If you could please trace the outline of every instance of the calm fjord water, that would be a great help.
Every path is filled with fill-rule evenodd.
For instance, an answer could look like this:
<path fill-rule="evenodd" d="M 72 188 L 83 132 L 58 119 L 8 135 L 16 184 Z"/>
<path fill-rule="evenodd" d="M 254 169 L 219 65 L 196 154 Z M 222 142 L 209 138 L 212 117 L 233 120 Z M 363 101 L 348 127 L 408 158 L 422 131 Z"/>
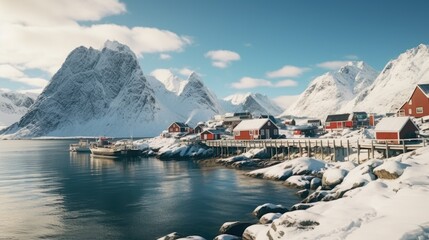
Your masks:
<path fill-rule="evenodd" d="M 299 201 L 292 190 L 286 188 L 280 183 L 246 177 L 243 172 L 219 167 L 202 167 L 191 161 L 163 161 L 153 158 L 145 158 L 124 161 L 91 158 L 89 154 L 76 154 L 68 152 L 68 145 L 77 141 L 67 140 L 21 140 L 17 141 L 0 141 L 0 239 L 144 239 L 154 239 L 174 231 L 188 235 L 199 235 L 212 240 L 223 222 L 238 220 L 255 220 L 250 213 L 258 205 L 267 202 L 278 203 L 289 206 Z"/>

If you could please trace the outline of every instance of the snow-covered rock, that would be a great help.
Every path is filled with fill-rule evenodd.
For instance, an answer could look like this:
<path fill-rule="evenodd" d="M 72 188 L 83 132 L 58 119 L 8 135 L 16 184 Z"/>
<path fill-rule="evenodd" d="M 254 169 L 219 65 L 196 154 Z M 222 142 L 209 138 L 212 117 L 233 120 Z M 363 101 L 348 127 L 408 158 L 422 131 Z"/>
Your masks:
<path fill-rule="evenodd" d="M 374 173 L 378 178 L 385 179 L 396 179 L 401 176 L 404 171 L 409 165 L 402 163 L 398 161 L 386 161 L 381 165 L 379 166 L 374 169 Z"/>
<path fill-rule="evenodd" d="M 241 237 L 236 236 L 227 234 L 222 234 L 217 236 L 213 239 L 216 240 L 241 240 Z"/>
<path fill-rule="evenodd" d="M 267 224 L 272 222 L 276 219 L 277 219 L 283 215 L 280 213 L 266 213 L 268 214 L 264 214 L 259 220 L 260 223 L 263 224 Z"/>
<path fill-rule="evenodd" d="M 0 89 L 0 129 L 3 129 L 16 122 L 24 115 L 35 101 L 35 96 L 16 92 L 8 91 Z"/>
<path fill-rule="evenodd" d="M 349 62 L 337 71 L 329 72 L 314 79 L 307 88 L 292 105 L 280 115 L 285 116 L 289 115 L 296 116 L 300 116 L 324 118 L 329 114 L 337 112 L 345 104 L 346 104 L 367 87 L 371 85 L 376 78 L 378 74 L 374 69 L 364 62 Z"/>
<path fill-rule="evenodd" d="M 257 224 L 259 225 L 254 225 L 250 226 L 247 228 L 245 230 L 242 237 L 243 240 L 263 240 L 268 239 L 264 233 L 269 229 L 269 225 L 267 224 Z"/>
<path fill-rule="evenodd" d="M 284 185 L 289 186 L 287 187 L 302 188 L 309 188 L 311 179 L 306 178 L 306 176 L 296 175 L 294 176 L 288 177 L 284 183 Z"/>
<path fill-rule="evenodd" d="M 264 215 L 268 213 L 283 213 L 288 211 L 289 210 L 285 207 L 281 205 L 277 205 L 270 203 L 266 203 L 259 206 L 254 209 L 253 214 L 255 216 L 259 219 Z"/>
<path fill-rule="evenodd" d="M 254 177 L 259 177 L 268 179 L 283 180 L 288 178 L 293 175 L 313 174 L 314 175 L 320 174 L 322 170 L 325 166 L 325 162 L 315 159 L 307 157 L 297 158 L 292 160 L 288 160 L 278 164 L 265 168 L 252 171 L 246 174 L 246 175 Z"/>
<path fill-rule="evenodd" d="M 235 94 L 227 97 L 223 99 L 222 104 L 223 108 L 228 112 L 243 112 L 247 111 L 255 115 L 262 115 L 260 114 L 278 116 L 283 110 L 273 101 L 266 96 L 258 93 L 247 93 L 245 94 Z"/>
<path fill-rule="evenodd" d="M 219 230 L 220 235 L 221 234 L 224 234 L 238 236 L 242 236 L 243 233 L 246 228 L 254 224 L 247 222 L 242 222 L 237 221 L 233 222 L 225 222 L 221 227 Z"/>
<path fill-rule="evenodd" d="M 321 179 L 316 177 L 312 179 L 311 178 L 310 185 L 310 189 L 314 190 L 318 188 L 320 185 L 321 187 Z"/>
<path fill-rule="evenodd" d="M 341 184 L 336 187 L 343 188 L 345 183 L 349 186 L 363 178 L 367 178 L 368 182 L 360 187 L 349 191 L 341 198 L 334 201 L 312 203 L 311 207 L 303 211 L 293 211 L 287 212 L 273 222 L 269 228 L 261 228 L 257 235 L 265 236 L 269 239 L 321 239 L 327 238 L 332 239 L 390 239 L 428 239 L 429 225 L 427 219 L 429 212 L 427 206 L 429 199 L 429 179 L 427 175 L 429 168 L 429 146 L 410 153 L 404 154 L 384 161 L 387 169 L 398 169 L 398 163 L 404 164 L 400 168 L 404 172 L 396 179 L 372 179 L 368 174 L 384 162 L 380 160 L 371 160 L 366 164 L 360 165 L 350 171 Z M 391 226 L 388 231 L 379 231 L 387 226 Z"/>
<path fill-rule="evenodd" d="M 342 182 L 346 175 L 347 175 L 348 171 L 344 169 L 334 168 L 328 168 L 323 174 L 322 183 L 322 187 L 325 189 L 331 189 Z"/>

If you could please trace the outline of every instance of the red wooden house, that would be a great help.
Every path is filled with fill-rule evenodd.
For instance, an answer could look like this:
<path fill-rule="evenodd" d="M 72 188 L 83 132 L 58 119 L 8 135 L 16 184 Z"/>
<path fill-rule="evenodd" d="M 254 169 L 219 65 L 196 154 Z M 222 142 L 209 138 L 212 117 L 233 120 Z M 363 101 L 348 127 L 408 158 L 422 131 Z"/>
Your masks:
<path fill-rule="evenodd" d="M 201 140 L 216 140 L 221 139 L 221 135 L 223 132 L 223 131 L 215 129 L 208 129 L 201 132 L 200 137 Z"/>
<path fill-rule="evenodd" d="M 244 120 L 235 127 L 233 131 L 234 135 L 234 139 L 239 140 L 265 139 L 278 138 L 279 133 L 278 128 L 271 120 L 266 118 L 267 119 L 260 119 Z"/>
<path fill-rule="evenodd" d="M 398 116 L 412 116 L 418 118 L 429 115 L 429 84 L 421 84 L 417 85 L 408 101 L 402 105 L 398 111 Z"/>
<path fill-rule="evenodd" d="M 414 123 L 409 117 L 388 117 L 383 119 L 375 126 L 375 135 L 376 139 L 380 142 L 387 142 L 397 144 L 399 144 L 401 139 L 408 139 L 417 138 L 418 128 Z"/>
<path fill-rule="evenodd" d="M 326 120 L 325 123 L 325 129 L 328 130 L 332 130 L 348 128 L 353 128 L 353 121 L 351 115 L 351 114 L 346 113 L 348 114 L 338 114 L 328 115 Z"/>
<path fill-rule="evenodd" d="M 179 122 L 173 122 L 168 128 L 168 132 L 171 133 L 179 132 L 184 133 L 189 133 L 193 131 L 194 130 L 185 123 Z"/>

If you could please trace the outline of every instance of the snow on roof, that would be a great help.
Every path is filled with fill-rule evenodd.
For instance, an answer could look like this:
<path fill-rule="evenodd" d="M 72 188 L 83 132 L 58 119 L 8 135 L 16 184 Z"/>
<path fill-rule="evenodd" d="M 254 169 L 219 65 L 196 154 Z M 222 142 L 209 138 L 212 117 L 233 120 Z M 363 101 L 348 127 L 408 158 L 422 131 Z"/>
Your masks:
<path fill-rule="evenodd" d="M 253 130 L 259 130 L 267 121 L 271 121 L 268 119 L 253 119 L 249 120 L 244 120 L 239 123 L 234 129 L 234 131 Z"/>
<path fill-rule="evenodd" d="M 409 117 L 388 117 L 380 120 L 380 122 L 376 125 L 375 130 L 375 131 L 382 132 L 399 132 L 405 125 L 410 119 Z"/>

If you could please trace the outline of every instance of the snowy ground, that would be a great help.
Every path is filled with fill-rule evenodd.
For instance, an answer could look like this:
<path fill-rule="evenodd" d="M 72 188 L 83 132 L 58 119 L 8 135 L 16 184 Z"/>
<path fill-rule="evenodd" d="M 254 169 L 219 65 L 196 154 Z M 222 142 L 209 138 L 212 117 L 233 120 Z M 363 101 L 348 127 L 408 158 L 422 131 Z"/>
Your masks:
<path fill-rule="evenodd" d="M 272 239 L 429 239 L 429 209 L 426 205 L 429 201 L 429 147 L 384 160 L 370 160 L 363 164 L 356 166 L 350 163 L 327 164 L 323 176 L 324 180 L 333 182 L 338 180 L 339 184 L 331 190 L 319 190 L 315 192 L 324 193 L 325 199 L 316 203 L 306 210 L 291 211 L 284 214 L 278 219 L 274 220 L 272 224 L 259 225 L 247 228 L 245 234 L 259 240 Z M 275 174 L 274 166 L 264 172 L 277 176 L 284 175 L 285 169 L 285 164 L 279 164 L 277 174 Z M 301 162 L 301 168 L 312 169 L 317 162 L 310 163 L 308 159 Z M 298 167 L 298 163 L 288 168 Z"/>

